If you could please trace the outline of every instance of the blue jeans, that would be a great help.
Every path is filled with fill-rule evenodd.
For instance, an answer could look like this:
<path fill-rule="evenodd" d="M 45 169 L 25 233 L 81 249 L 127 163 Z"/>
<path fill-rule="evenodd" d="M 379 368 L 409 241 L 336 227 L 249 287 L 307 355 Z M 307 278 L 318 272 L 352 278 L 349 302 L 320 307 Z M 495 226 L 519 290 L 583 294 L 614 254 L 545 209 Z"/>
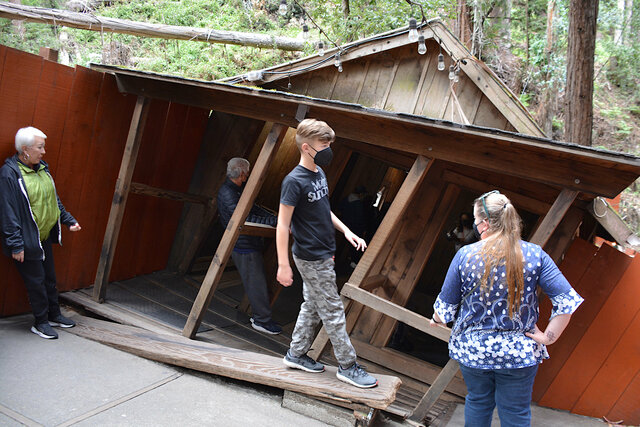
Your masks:
<path fill-rule="evenodd" d="M 533 385 L 538 365 L 523 368 L 511 369 L 477 369 L 460 365 L 460 369 L 463 375 L 468 391 L 465 401 L 465 427 L 490 427 L 494 408 L 497 404 L 501 427 L 525 427 L 531 425 L 531 412 L 530 405 Z"/>

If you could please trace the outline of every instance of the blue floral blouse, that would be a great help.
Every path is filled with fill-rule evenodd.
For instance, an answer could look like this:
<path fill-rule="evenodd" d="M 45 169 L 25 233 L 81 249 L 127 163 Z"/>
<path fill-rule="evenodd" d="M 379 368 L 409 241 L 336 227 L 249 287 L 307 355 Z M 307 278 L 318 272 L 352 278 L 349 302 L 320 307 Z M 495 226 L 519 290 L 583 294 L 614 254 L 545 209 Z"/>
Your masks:
<path fill-rule="evenodd" d="M 521 241 L 524 258 L 524 290 L 519 311 L 512 320 L 509 316 L 507 287 L 505 283 L 505 265 L 493 269 L 493 286 L 487 293 L 480 285 L 461 303 L 462 298 L 481 280 L 484 272 L 484 264 L 479 253 L 483 240 L 463 247 L 456 254 L 448 270 L 443 287 L 434 305 L 434 311 L 445 322 L 455 321 L 449 343 L 449 356 L 467 367 L 483 369 L 506 369 L 526 367 L 536 365 L 549 357 L 546 347 L 525 335 L 525 331 L 533 331 L 539 315 L 538 302 L 536 291 L 538 285 L 549 297 L 553 306 L 551 318 L 557 315 L 573 313 L 584 300 L 576 293 L 550 257 L 538 245 Z"/>

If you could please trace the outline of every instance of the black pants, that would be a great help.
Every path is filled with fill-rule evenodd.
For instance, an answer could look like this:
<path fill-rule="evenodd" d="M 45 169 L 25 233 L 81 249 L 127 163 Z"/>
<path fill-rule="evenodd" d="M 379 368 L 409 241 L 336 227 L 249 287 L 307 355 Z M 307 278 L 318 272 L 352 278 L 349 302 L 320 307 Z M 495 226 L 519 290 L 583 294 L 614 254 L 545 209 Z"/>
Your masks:
<path fill-rule="evenodd" d="M 56 279 L 54 262 L 51 241 L 48 239 L 42 243 L 45 256 L 45 260 L 25 260 L 21 263 L 14 260 L 18 270 L 25 284 L 27 291 L 29 300 L 35 319 L 35 324 L 45 323 L 50 318 L 54 318 L 61 314 L 58 299 L 58 293 L 56 287 Z"/>

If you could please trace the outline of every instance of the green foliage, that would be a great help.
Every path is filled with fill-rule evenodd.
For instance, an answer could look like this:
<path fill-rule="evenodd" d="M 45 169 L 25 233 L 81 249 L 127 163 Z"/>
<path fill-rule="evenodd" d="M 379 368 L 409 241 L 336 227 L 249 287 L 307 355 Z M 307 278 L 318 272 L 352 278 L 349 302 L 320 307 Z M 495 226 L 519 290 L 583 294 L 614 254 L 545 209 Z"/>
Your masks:
<path fill-rule="evenodd" d="M 40 47 L 46 46 L 56 49 L 60 49 L 60 43 L 58 39 L 58 32 L 56 28 L 51 26 L 34 23 L 23 22 L 0 18 L 0 44 L 6 45 L 21 50 L 33 53 L 38 53 Z M 35 6 L 58 7 L 61 2 L 52 0 L 46 2 L 46 6 L 42 1 L 34 0 L 22 0 L 21 3 L 27 6 Z"/>
<path fill-rule="evenodd" d="M 403 1 L 391 0 L 350 0 L 351 14 L 345 19 L 340 0 L 322 1 L 316 0 L 302 1 L 288 0 L 288 13 L 283 17 L 278 14 L 279 0 L 137 0 L 113 2 L 111 6 L 99 8 L 93 12 L 97 15 L 150 23 L 268 34 L 291 37 L 301 36 L 301 26 L 305 19 L 310 27 L 311 41 L 322 39 L 331 47 L 326 36 L 339 45 L 350 41 L 407 25 L 409 16 L 421 17 L 420 9 Z M 93 62 L 115 63 L 108 59 L 118 55 L 126 60 L 125 65 L 145 70 L 210 80 L 240 74 L 252 69 L 260 69 L 299 58 L 302 53 L 297 53 L 240 46 L 147 38 L 120 34 L 104 33 L 26 23 L 18 34 L 10 20 L 0 19 L 0 43 L 34 53 L 42 46 L 66 50 L 70 63 L 86 66 Z M 426 0 L 423 4 L 427 18 L 453 16 L 456 3 L 449 0 Z M 22 0 L 24 5 L 65 8 L 64 0 Z M 322 34 L 305 15 L 304 9 L 326 34 Z M 310 44 L 302 55 L 312 53 L 314 47 Z M 60 33 L 66 34 L 61 42 Z"/>

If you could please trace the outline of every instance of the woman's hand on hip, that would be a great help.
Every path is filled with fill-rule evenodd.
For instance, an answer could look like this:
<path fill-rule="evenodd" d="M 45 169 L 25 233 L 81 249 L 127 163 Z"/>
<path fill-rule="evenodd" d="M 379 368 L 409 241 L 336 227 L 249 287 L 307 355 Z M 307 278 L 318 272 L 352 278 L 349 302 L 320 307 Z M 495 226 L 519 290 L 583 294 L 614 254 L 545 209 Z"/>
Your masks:
<path fill-rule="evenodd" d="M 80 231 L 81 229 L 81 225 L 80 227 L 79 223 L 75 223 L 75 224 L 69 227 L 69 230 L 73 232 Z"/>
<path fill-rule="evenodd" d="M 552 344 L 556 339 L 552 332 L 549 332 L 550 336 L 546 333 L 540 330 L 536 324 L 534 327 L 534 332 L 525 332 L 525 335 L 531 338 L 535 341 L 540 344 L 547 345 Z"/>
<path fill-rule="evenodd" d="M 22 251 L 18 253 L 13 253 L 12 256 L 13 259 L 21 263 L 24 262 L 24 251 Z"/>

